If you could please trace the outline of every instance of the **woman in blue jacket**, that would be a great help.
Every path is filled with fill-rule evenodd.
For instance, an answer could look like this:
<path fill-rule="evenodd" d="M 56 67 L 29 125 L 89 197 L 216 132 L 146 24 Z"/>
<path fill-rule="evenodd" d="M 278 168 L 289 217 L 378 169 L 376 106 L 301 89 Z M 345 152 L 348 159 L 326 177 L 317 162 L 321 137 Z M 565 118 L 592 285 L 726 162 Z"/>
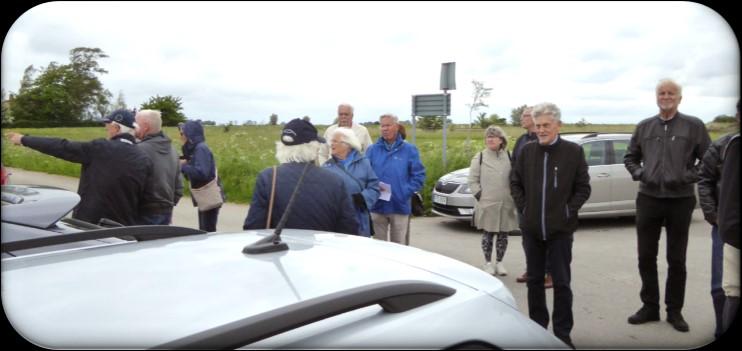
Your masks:
<path fill-rule="evenodd" d="M 197 121 L 188 121 L 179 126 L 180 138 L 183 143 L 182 149 L 183 155 L 180 160 L 181 170 L 185 178 L 189 180 L 191 189 L 202 187 L 211 181 L 217 176 L 215 161 L 212 153 L 205 141 L 204 131 L 202 125 Z M 215 232 L 217 224 L 219 210 L 221 206 L 210 210 L 198 212 L 199 225 L 199 229 L 209 232 Z M 217 181 L 222 193 L 222 198 L 224 198 L 223 187 L 218 178 Z M 197 206 L 196 200 L 191 196 L 194 206 Z"/>
<path fill-rule="evenodd" d="M 370 209 L 379 197 L 379 181 L 368 159 L 360 153 L 361 145 L 353 130 L 341 127 L 336 129 L 330 137 L 331 158 L 323 164 L 323 167 L 339 175 L 343 180 L 346 189 L 351 196 L 355 209 L 356 217 L 359 223 L 359 235 L 370 237 L 372 233 L 372 227 L 370 223 Z"/>

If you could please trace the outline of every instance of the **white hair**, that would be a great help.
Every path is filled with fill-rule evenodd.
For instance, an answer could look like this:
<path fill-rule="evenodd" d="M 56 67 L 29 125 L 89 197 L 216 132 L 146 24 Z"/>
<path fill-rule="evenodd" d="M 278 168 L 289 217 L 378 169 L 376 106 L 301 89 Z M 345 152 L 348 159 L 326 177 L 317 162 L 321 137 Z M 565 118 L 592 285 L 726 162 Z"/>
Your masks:
<path fill-rule="evenodd" d="M 110 123 L 113 123 L 118 126 L 119 126 L 119 134 L 123 133 L 127 133 L 133 136 L 135 135 L 135 129 L 121 124 L 117 122 L 113 121 Z"/>
<path fill-rule="evenodd" d="M 361 146 L 360 142 L 358 138 L 355 134 L 352 129 L 344 127 L 339 127 L 333 132 L 333 136 L 338 135 L 340 136 L 340 141 L 346 143 L 356 150 L 360 152 L 361 150 Z"/>
<path fill-rule="evenodd" d="M 150 129 L 149 133 L 153 134 L 157 133 L 161 131 L 162 125 L 161 112 L 158 110 L 154 110 L 146 109 L 138 111 L 137 116 L 139 116 L 145 120 Z"/>
<path fill-rule="evenodd" d="M 353 106 L 347 103 L 342 103 L 338 105 L 338 110 L 342 107 L 348 107 L 350 110 L 351 117 L 354 113 L 354 109 Z"/>
<path fill-rule="evenodd" d="M 675 87 L 678 91 L 678 95 L 682 97 L 682 86 L 675 81 L 671 79 L 667 78 L 663 79 L 661 79 L 658 83 L 656 87 L 656 91 L 657 91 L 662 87 L 666 85 L 670 85 Z"/>
<path fill-rule="evenodd" d="M 391 118 L 396 125 L 399 121 L 398 117 L 395 115 L 390 113 L 386 113 L 382 115 L 381 115 L 379 119 L 380 122 L 383 118 Z"/>
<path fill-rule="evenodd" d="M 538 117 L 542 115 L 551 115 L 555 121 L 561 122 L 561 113 L 559 108 L 555 104 L 548 102 L 544 102 L 533 106 L 532 111 L 532 117 L 534 120 Z"/>
<path fill-rule="evenodd" d="M 312 162 L 316 160 L 318 155 L 319 149 L 321 144 L 317 141 L 313 141 L 297 145 L 286 145 L 279 141 L 276 141 L 276 159 L 281 163 L 300 162 L 298 163 L 307 162 Z"/>

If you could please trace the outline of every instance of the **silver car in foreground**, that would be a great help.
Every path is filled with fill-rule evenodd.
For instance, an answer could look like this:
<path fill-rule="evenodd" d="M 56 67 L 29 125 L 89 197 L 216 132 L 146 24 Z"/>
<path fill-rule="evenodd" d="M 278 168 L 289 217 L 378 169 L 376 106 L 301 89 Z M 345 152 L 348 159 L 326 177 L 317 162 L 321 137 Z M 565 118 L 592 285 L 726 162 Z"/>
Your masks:
<path fill-rule="evenodd" d="M 577 214 L 581 218 L 635 216 L 635 201 L 639 183 L 634 181 L 624 166 L 623 159 L 631 137 L 631 133 L 564 133 L 559 136 L 565 139 L 580 144 L 583 148 L 589 170 L 591 189 L 590 197 Z M 432 212 L 438 215 L 464 220 L 470 220 L 472 215 L 475 200 L 467 184 L 469 168 L 465 168 L 447 174 L 440 178 L 432 191 Z"/>
<path fill-rule="evenodd" d="M 500 280 L 472 266 L 450 258 L 410 247 L 363 237 L 319 231 L 284 229 L 280 236 L 287 249 L 255 252 L 252 245 L 259 241 L 271 243 L 279 236 L 272 230 L 209 234 L 193 229 L 170 226 L 136 226 L 85 230 L 78 232 L 2 242 L 2 304 L 8 320 L 20 335 L 37 345 L 48 348 L 332 348 L 345 349 L 368 348 L 567 348 L 563 343 L 519 311 L 514 298 Z M 53 250 L 47 246 L 115 237 L 124 238 L 123 242 Z M 30 250 L 43 250 L 29 254 L 19 254 Z"/>

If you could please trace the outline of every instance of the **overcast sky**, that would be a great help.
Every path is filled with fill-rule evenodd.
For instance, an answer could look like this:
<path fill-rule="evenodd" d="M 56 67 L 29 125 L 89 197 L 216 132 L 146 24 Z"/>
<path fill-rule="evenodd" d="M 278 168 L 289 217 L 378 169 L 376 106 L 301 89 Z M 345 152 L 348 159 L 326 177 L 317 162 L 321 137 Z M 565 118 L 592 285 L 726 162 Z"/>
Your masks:
<path fill-rule="evenodd" d="M 669 76 L 684 86 L 680 111 L 710 121 L 719 114 L 734 115 L 740 92 L 740 48 L 730 25 L 713 9 L 691 2 L 591 2 L 508 3 L 504 2 L 240 2 L 210 3 L 188 2 L 137 3 L 127 2 L 52 2 L 39 5 L 25 12 L 10 28 L 2 47 L 2 85 L 5 92 L 16 92 L 26 66 L 45 67 L 52 61 L 68 64 L 70 50 L 76 47 L 98 47 L 111 57 L 98 61 L 109 72 L 100 78 L 115 97 L 122 91 L 128 106 L 137 107 L 153 95 L 181 97 L 186 117 L 223 122 L 253 120 L 263 124 L 275 112 L 281 122 L 308 114 L 316 124 L 332 123 L 339 103 L 348 102 L 355 106 L 355 122 L 373 121 L 387 111 L 398 115 L 403 120 L 410 118 L 412 94 L 438 94 L 441 63 L 456 62 L 456 90 L 452 90 L 452 118 L 455 123 L 468 123 L 474 79 L 493 89 L 480 112 L 495 113 L 509 120 L 511 108 L 550 100 L 560 106 L 565 122 L 634 123 L 657 113 L 654 89 L 658 80 Z"/>

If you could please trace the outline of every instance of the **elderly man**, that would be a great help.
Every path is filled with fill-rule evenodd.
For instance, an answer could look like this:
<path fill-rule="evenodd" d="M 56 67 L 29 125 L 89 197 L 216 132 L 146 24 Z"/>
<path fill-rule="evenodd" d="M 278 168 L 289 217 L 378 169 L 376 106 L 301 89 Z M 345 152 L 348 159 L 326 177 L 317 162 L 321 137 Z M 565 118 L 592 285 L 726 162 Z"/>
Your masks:
<path fill-rule="evenodd" d="M 521 127 L 525 129 L 525 131 L 516 141 L 513 149 L 512 158 L 512 163 L 515 163 L 525 145 L 530 142 L 534 142 L 538 140 L 536 130 L 532 116 L 532 106 L 526 106 L 522 112 L 520 121 Z M 544 285 L 547 289 L 553 287 L 553 281 L 550 272 L 549 266 L 547 261 L 546 266 L 546 275 Z M 527 282 L 527 272 L 522 272 L 524 273 L 516 278 L 516 282 L 521 283 Z M 519 222 L 519 226 L 522 232 L 522 217 L 518 215 Z"/>
<path fill-rule="evenodd" d="M 135 121 L 133 112 L 125 109 L 120 109 L 113 112 L 104 119 L 108 139 L 98 139 L 88 142 L 77 142 L 59 138 L 27 136 L 16 133 L 8 133 L 9 140 L 16 145 L 22 145 L 64 160 L 82 164 L 78 193 L 82 199 L 73 212 L 73 218 L 97 224 L 103 217 L 125 225 L 136 225 L 139 208 L 144 195 L 145 187 L 151 180 L 152 162 L 143 151 L 136 147 L 134 133 Z"/>
<path fill-rule="evenodd" d="M 659 320 L 659 290 L 657 266 L 658 245 L 662 227 L 666 227 L 668 272 L 665 294 L 667 320 L 677 331 L 686 332 L 690 330 L 681 313 L 685 294 L 686 272 L 685 262 L 690 222 L 696 201 L 693 185 L 699 178 L 697 161 L 701 160 L 710 143 L 710 137 L 703 122 L 696 117 L 678 113 L 678 106 L 682 98 L 682 87 L 672 80 L 664 79 L 656 85 L 656 99 L 660 114 L 642 120 L 636 127 L 624 157 L 624 165 L 634 180 L 640 182 L 636 203 L 636 218 L 639 270 L 642 283 L 640 296 L 643 306 L 627 320 L 629 324 L 638 324 Z"/>
<path fill-rule="evenodd" d="M 551 103 L 543 103 L 533 107 L 532 112 L 539 142 L 526 144 L 514 165 L 511 174 L 511 194 L 522 217 L 523 230 L 522 234 L 527 264 L 528 309 L 530 318 L 547 329 L 549 321 L 549 314 L 546 302 L 544 283 L 545 264 L 548 260 L 553 278 L 554 297 L 553 326 L 554 335 L 572 347 L 570 335 L 573 324 L 572 303 L 573 295 L 570 287 L 573 234 L 578 227 L 577 213 L 590 196 L 591 190 L 587 165 L 582 148 L 578 145 L 560 138 L 561 116 L 559 108 Z"/>
<path fill-rule="evenodd" d="M 407 143 L 399 133 L 399 125 L 397 116 L 390 114 L 384 114 L 380 118 L 381 137 L 367 150 L 366 155 L 380 181 L 379 185 L 381 193 L 371 210 L 372 221 L 374 228 L 374 238 L 407 245 L 408 226 L 411 212 L 411 196 L 424 185 L 426 171 L 421 161 L 418 149 L 412 144 Z"/>
<path fill-rule="evenodd" d="M 153 164 L 152 177 L 146 186 L 143 200 L 140 206 L 140 223 L 152 225 L 169 225 L 172 220 L 173 207 L 177 204 L 183 193 L 183 186 L 180 176 L 177 152 L 173 149 L 171 140 L 161 131 L 162 123 L 161 112 L 156 110 L 141 110 L 135 115 L 136 125 L 136 136 L 140 141 L 137 145 L 139 149 L 145 152 Z"/>
<path fill-rule="evenodd" d="M 324 134 L 324 139 L 329 140 L 332 136 L 334 131 L 339 127 L 351 128 L 358 138 L 361 144 L 361 154 L 365 153 L 368 148 L 372 143 L 372 140 L 366 127 L 357 123 L 353 123 L 354 109 L 350 104 L 345 103 L 338 105 L 338 123 L 328 127 Z M 329 145 L 321 144 L 318 162 L 319 166 L 325 163 L 331 156 Z"/>
<path fill-rule="evenodd" d="M 287 123 L 282 131 L 280 142 L 276 142 L 276 158 L 280 162 L 279 166 L 263 170 L 257 177 L 252 199 L 243 227 L 244 230 L 253 229 L 275 228 L 286 211 L 293 193 L 297 192 L 296 198 L 285 224 L 286 228 L 319 230 L 351 234 L 358 234 L 358 222 L 350 195 L 347 191 L 343 180 L 332 171 L 315 166 L 318 149 L 325 140 L 317 135 L 317 129 L 309 122 L 298 118 Z M 304 176 L 300 185 L 298 180 Z"/>

